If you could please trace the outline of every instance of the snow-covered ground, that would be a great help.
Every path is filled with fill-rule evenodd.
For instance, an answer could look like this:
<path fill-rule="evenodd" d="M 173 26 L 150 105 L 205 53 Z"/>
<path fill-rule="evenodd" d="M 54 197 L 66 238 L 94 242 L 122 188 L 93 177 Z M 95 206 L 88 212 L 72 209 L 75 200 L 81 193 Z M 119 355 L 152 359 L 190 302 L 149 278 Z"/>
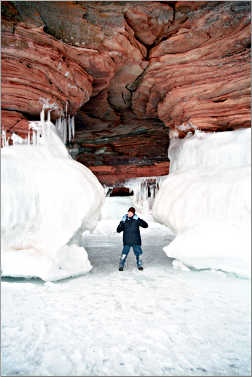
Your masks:
<path fill-rule="evenodd" d="M 251 289 L 249 280 L 239 278 L 233 274 L 207 270 L 180 270 L 172 268 L 171 259 L 167 257 L 162 248 L 169 243 L 173 236 L 167 227 L 154 223 L 150 215 L 142 217 L 149 222 L 149 228 L 142 230 L 144 271 L 137 271 L 135 264 L 135 259 L 132 250 L 129 255 L 125 271 L 119 273 L 118 266 L 122 245 L 122 234 L 115 233 L 115 227 L 132 203 L 131 197 L 119 198 L 107 198 L 102 213 L 102 219 L 92 234 L 85 232 L 82 241 L 94 269 L 85 275 L 52 283 L 39 280 L 22 280 L 5 278 L 2 285 L 2 376 L 24 375 L 29 376 L 150 376 L 251 376 Z"/>

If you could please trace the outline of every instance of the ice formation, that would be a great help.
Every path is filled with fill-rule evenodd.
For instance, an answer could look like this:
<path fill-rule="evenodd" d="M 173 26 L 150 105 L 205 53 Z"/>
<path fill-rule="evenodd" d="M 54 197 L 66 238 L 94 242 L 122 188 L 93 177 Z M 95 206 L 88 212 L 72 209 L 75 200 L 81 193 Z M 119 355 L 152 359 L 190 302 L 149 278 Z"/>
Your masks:
<path fill-rule="evenodd" d="M 219 133 L 206 133 L 197 131 L 194 135 L 190 135 L 183 139 L 171 139 L 168 155 L 170 162 L 170 173 L 157 194 L 153 207 L 152 214 L 157 221 L 166 225 L 176 233 L 176 239 L 163 249 L 167 255 L 177 259 L 186 265 L 198 268 L 209 268 L 220 269 L 250 276 L 251 244 L 250 216 L 251 212 L 251 129 L 242 129 L 234 131 L 227 131 Z"/>
<path fill-rule="evenodd" d="M 48 124 L 51 123 L 51 112 L 58 106 L 55 104 L 50 104 L 45 100 L 42 101 L 42 110 L 40 116 L 40 121 L 31 121 L 29 125 L 29 129 L 27 134 L 27 138 L 23 138 L 19 136 L 13 132 L 11 136 L 7 138 L 6 131 L 3 129 L 1 133 L 1 146 L 6 147 L 11 145 L 22 144 L 34 145 L 40 143 L 41 139 L 46 133 L 48 128 Z M 67 113 L 67 104 L 66 106 L 66 112 L 56 119 L 56 123 L 55 126 L 57 130 L 59 136 L 65 145 L 70 142 L 74 139 L 75 133 L 75 117 Z M 45 121 L 46 111 L 47 109 L 47 121 Z M 12 140 L 12 144 L 10 144 L 10 140 Z"/>
<path fill-rule="evenodd" d="M 150 214 L 152 209 L 153 203 L 157 193 L 167 176 L 160 176 L 156 177 L 141 177 L 127 180 L 123 185 L 131 190 L 129 191 L 133 191 L 133 205 L 136 209 L 138 211 L 142 214 Z"/>
<path fill-rule="evenodd" d="M 16 144 L 2 148 L 1 155 L 2 204 L 1 211 L 2 276 L 40 277 L 44 280 L 57 280 L 89 271 L 91 267 L 85 249 L 79 246 L 79 238 L 85 229 L 93 229 L 96 225 L 105 196 L 103 188 L 92 172 L 86 167 L 72 159 L 65 146 L 60 139 L 58 131 L 50 120 L 45 121 L 45 105 L 41 113 L 41 121 L 30 122 L 33 143 L 29 145 Z"/>
<path fill-rule="evenodd" d="M 59 117 L 56 121 L 56 127 L 62 140 L 64 143 L 65 144 L 73 139 L 75 134 L 75 123 L 74 116 L 67 115 L 67 117 Z"/>

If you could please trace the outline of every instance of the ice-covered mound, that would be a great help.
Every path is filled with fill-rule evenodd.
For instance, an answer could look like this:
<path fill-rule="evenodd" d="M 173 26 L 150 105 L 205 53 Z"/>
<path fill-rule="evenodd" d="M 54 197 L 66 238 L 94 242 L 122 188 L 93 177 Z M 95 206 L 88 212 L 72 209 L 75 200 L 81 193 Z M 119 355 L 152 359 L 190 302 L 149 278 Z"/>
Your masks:
<path fill-rule="evenodd" d="M 79 246 L 78 239 L 84 230 L 94 228 L 100 216 L 100 210 L 104 201 L 104 189 L 91 171 L 81 164 L 73 160 L 58 135 L 53 123 L 46 121 L 46 132 L 37 145 L 16 145 L 3 148 L 1 152 L 1 164 L 2 198 L 1 212 L 2 276 L 8 276 L 39 277 L 45 280 L 55 280 L 89 271 L 91 267 L 85 249 Z"/>
<path fill-rule="evenodd" d="M 183 139 L 171 139 L 168 155 L 171 161 L 170 172 L 157 195 L 153 207 L 153 215 L 156 220 L 166 225 L 176 233 L 176 239 L 163 249 L 169 257 L 177 258 L 187 265 L 199 268 L 212 268 L 235 272 L 246 276 L 250 275 L 251 245 L 251 232 L 250 228 L 251 214 L 251 129 L 243 129 L 218 133 L 206 133 L 198 132 Z"/>

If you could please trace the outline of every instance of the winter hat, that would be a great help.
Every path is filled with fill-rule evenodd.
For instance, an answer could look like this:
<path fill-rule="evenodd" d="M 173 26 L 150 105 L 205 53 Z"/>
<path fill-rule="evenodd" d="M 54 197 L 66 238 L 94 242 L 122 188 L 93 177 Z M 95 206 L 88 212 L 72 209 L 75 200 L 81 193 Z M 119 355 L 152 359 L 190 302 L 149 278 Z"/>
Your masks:
<path fill-rule="evenodd" d="M 130 207 L 128 210 L 128 212 L 133 212 L 131 213 L 135 214 L 135 208 L 134 207 Z"/>

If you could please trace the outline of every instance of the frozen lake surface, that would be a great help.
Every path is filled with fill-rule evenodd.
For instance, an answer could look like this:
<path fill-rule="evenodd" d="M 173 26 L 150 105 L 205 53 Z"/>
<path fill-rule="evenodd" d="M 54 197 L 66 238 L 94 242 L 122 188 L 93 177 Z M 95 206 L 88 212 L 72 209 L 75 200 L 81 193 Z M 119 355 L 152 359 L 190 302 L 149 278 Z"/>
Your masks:
<path fill-rule="evenodd" d="M 7 376 L 23 375 L 28 376 L 151 376 L 251 376 L 251 297 L 250 280 L 239 278 L 231 274 L 207 270 L 197 271 L 175 270 L 162 249 L 168 243 L 171 237 L 164 227 L 143 216 L 149 223 L 149 228 L 142 230 L 144 271 L 137 271 L 135 263 L 135 257 L 131 249 L 124 272 L 118 272 L 118 265 L 122 247 L 122 234 L 116 234 L 114 226 L 125 212 L 116 213 L 103 217 L 95 233 L 85 236 L 83 241 L 93 268 L 90 273 L 71 279 L 45 283 L 40 280 L 6 279 L 2 282 L 2 375 Z M 124 198 L 122 202 L 128 209 L 129 199 Z"/>

